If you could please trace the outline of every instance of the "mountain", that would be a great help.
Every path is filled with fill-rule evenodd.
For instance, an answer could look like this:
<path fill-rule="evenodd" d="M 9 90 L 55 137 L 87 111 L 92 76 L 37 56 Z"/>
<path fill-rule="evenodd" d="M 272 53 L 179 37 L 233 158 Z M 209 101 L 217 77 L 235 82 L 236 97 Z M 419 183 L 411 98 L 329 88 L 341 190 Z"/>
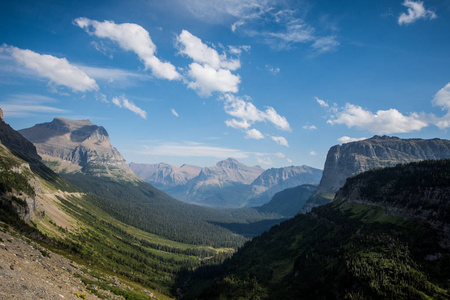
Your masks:
<path fill-rule="evenodd" d="M 303 207 L 306 202 L 310 197 L 317 189 L 317 185 L 308 185 L 300 185 L 292 188 L 288 188 L 275 194 L 269 202 L 265 204 L 260 207 L 255 207 L 258 211 L 266 213 L 276 213 L 286 217 L 291 218 L 298 214 Z"/>
<path fill-rule="evenodd" d="M 151 293 L 161 299 L 172 296 L 172 288 L 176 275 L 179 271 L 222 261 L 246 241 L 245 237 L 226 228 L 226 224 L 250 224 L 266 220 L 267 224 L 253 226 L 253 234 L 267 230 L 280 216 L 264 214 L 252 209 L 230 210 L 220 210 L 183 203 L 172 198 L 144 181 L 117 180 L 110 176 L 99 176 L 80 171 L 68 173 L 64 171 L 59 175 L 43 164 L 34 145 L 0 119 L 0 231 L 8 233 L 14 232 L 14 240 L 23 239 L 25 246 L 31 238 L 39 243 L 40 256 L 34 258 L 34 250 L 29 256 L 19 250 L 8 240 L 0 240 L 1 249 L 8 252 L 13 259 L 8 264 L 8 282 L 0 294 L 24 295 L 31 292 L 32 298 L 60 298 L 51 296 L 58 286 L 52 285 L 44 296 L 41 288 L 27 287 L 27 283 L 17 277 L 25 268 L 33 267 L 33 276 L 43 276 L 48 279 L 56 276 L 65 276 L 64 270 L 50 269 L 50 266 L 61 266 L 61 262 L 48 248 L 84 265 L 78 270 L 74 270 L 77 284 L 84 284 L 92 299 L 101 298 L 115 299 L 115 295 L 120 295 L 127 299 L 148 299 Z M 72 289 L 60 294 L 73 295 L 82 291 Z M 44 261 L 42 256 L 55 259 L 55 261 Z M 35 261 L 46 264 L 41 269 Z M 111 274 L 120 277 L 113 280 Z M 67 283 L 66 277 L 61 277 Z M 50 279 L 43 285 L 49 284 Z"/>
<path fill-rule="evenodd" d="M 183 299 L 384 299 L 450 299 L 450 289 L 448 283 L 450 279 L 450 159 L 418 162 L 366 172 L 348 179 L 336 196 L 333 202 L 313 209 L 311 213 L 298 215 L 248 242 L 230 259 L 220 265 L 200 268 L 196 271 L 179 274 L 178 283 L 182 288 Z"/>
<path fill-rule="evenodd" d="M 171 166 L 171 165 L 163 163 L 155 164 L 138 164 L 133 162 L 129 164 L 132 171 L 142 179 L 150 183 L 156 187 L 162 189 L 181 185 L 185 185 L 187 181 L 199 175 L 202 168 L 197 166 L 189 165 L 185 164 L 180 167 Z"/>
<path fill-rule="evenodd" d="M 305 212 L 309 211 L 312 207 L 328 203 L 333 199 L 334 195 L 344 184 L 347 178 L 368 170 L 394 166 L 398 164 L 431 159 L 445 159 L 450 158 L 450 141 L 439 139 L 401 139 L 396 137 L 380 136 L 375 136 L 369 139 L 333 146 L 328 152 L 324 168 L 323 175 L 316 193 L 306 204 L 303 210 Z"/>
<path fill-rule="evenodd" d="M 53 121 L 36 125 L 30 128 L 19 130 L 21 134 L 35 145 L 40 156 L 56 171 L 60 173 L 69 173 L 80 172 L 97 176 L 104 176 L 121 180 L 125 180 L 134 181 L 139 179 L 131 170 L 120 153 L 115 148 L 111 146 L 109 136 L 106 130 L 101 126 L 95 125 L 88 120 L 70 120 L 62 118 L 54 118 Z"/>
<path fill-rule="evenodd" d="M 199 169 L 199 167 L 184 165 L 180 168 L 161 163 L 152 165 L 130 163 L 130 167 L 139 177 L 161 189 L 177 199 L 190 203 L 220 207 L 255 207 L 269 202 L 274 194 L 285 189 L 304 184 L 318 184 L 323 171 L 306 166 L 294 166 L 264 170 L 260 166 L 250 167 L 230 158 L 223 161 L 219 161 L 216 166 Z M 192 175 L 198 172 L 197 176 Z"/>
<path fill-rule="evenodd" d="M 272 197 L 277 193 L 285 189 L 294 187 L 305 184 L 317 184 L 320 180 L 322 176 L 322 171 L 305 165 L 301 166 L 292 166 L 280 168 L 272 168 L 265 171 L 257 178 L 252 182 L 251 187 L 253 196 L 249 201 L 248 206 L 257 206 L 269 202 Z"/>

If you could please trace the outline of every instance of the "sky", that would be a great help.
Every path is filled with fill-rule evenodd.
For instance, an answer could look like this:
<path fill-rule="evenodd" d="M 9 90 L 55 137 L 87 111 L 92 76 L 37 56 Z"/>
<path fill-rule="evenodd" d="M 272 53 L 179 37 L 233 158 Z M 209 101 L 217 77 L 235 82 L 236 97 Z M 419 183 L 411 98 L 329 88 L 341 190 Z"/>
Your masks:
<path fill-rule="evenodd" d="M 305 164 L 322 170 L 329 147 L 378 135 L 396 136 L 402 138 L 450 138 L 450 0 L 375 0 L 371 1 L 299 0 L 214 0 L 46 1 L 2 0 L 0 4 L 0 103 L 5 121 L 17 130 L 60 117 L 71 119 L 86 119 L 107 129 L 113 146 L 117 148 L 128 162 L 153 164 L 163 162 L 177 166 L 184 164 L 210 166 L 231 156 L 248 165 L 259 165 L 264 168 Z"/>

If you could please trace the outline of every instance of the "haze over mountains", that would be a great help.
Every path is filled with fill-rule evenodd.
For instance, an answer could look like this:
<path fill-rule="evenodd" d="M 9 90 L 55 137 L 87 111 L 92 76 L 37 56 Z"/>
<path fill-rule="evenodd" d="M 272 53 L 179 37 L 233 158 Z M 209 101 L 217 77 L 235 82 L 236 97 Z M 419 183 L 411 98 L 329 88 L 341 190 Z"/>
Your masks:
<path fill-rule="evenodd" d="M 232 158 L 218 162 L 215 166 L 202 168 L 194 166 L 184 165 L 179 168 L 165 164 L 148 165 L 131 163 L 130 167 L 140 177 L 176 198 L 187 202 L 212 206 L 231 207 L 256 206 L 269 202 L 274 194 L 285 189 L 303 184 L 317 184 L 321 177 L 321 170 L 305 166 L 294 166 L 264 170 L 260 166 L 250 167 L 243 164 Z"/>

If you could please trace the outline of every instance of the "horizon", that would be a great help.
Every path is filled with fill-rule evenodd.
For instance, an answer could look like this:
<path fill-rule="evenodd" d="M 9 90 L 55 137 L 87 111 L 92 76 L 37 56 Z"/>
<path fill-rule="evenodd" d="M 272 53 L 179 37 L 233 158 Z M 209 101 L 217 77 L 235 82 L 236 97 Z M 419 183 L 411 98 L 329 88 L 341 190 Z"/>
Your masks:
<path fill-rule="evenodd" d="M 327 153 L 331 146 L 381 135 L 395 136 L 401 138 L 450 139 L 450 42 L 446 28 L 450 28 L 450 5 L 436 0 L 414 1 L 410 0 L 351 3 L 264 0 L 226 1 L 171 0 L 167 1 L 105 1 L 66 3 L 40 2 L 20 0 L 0 2 L 0 106 L 4 112 L 4 118 L 16 131 L 58 118 L 87 119 L 107 130 L 112 143 L 129 163 L 212 166 L 217 162 L 232 157 L 248 166 L 260 165 L 263 169 L 305 165 L 323 170 Z"/>

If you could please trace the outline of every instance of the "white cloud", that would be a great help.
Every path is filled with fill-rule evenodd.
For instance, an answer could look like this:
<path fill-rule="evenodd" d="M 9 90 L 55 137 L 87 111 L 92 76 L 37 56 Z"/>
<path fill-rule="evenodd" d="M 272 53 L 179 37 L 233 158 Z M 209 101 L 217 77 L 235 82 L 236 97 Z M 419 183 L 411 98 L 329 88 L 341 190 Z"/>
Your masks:
<path fill-rule="evenodd" d="M 181 75 L 176 70 L 175 66 L 168 62 L 162 62 L 155 56 L 156 50 L 156 46 L 152 41 L 149 34 L 142 26 L 131 23 L 127 23 L 117 24 L 112 21 L 105 21 L 101 22 L 84 18 L 78 18 L 74 20 L 74 24 L 83 29 L 90 35 L 94 35 L 100 38 L 107 38 L 118 43 L 121 48 L 125 50 L 134 52 L 143 62 L 146 68 L 150 68 L 154 76 L 170 80 L 174 80 L 181 79 Z"/>
<path fill-rule="evenodd" d="M 29 117 L 35 114 L 49 114 L 56 115 L 67 114 L 71 112 L 69 110 L 61 109 L 48 105 L 48 103 L 55 103 L 58 101 L 53 98 L 36 94 L 14 94 L 5 97 L 5 100 L 0 102 L 0 108 L 3 110 L 5 117 L 16 117 L 20 118 L 25 117 Z"/>
<path fill-rule="evenodd" d="M 246 135 L 245 138 L 248 139 L 264 139 L 264 135 L 259 131 L 255 129 L 251 129 L 246 131 Z"/>
<path fill-rule="evenodd" d="M 196 37 L 186 30 L 182 30 L 181 34 L 177 38 L 177 43 L 180 53 L 185 55 L 191 58 L 196 62 L 208 65 L 211 67 L 216 69 L 223 68 L 234 71 L 240 68 L 240 59 L 228 59 L 225 53 L 221 55 L 214 49 L 203 43 L 200 38 Z M 239 48 L 232 48 L 234 53 L 240 54 L 240 50 L 239 52 L 235 51 Z"/>
<path fill-rule="evenodd" d="M 305 22 L 301 17 L 304 15 L 303 8 L 299 8 L 299 4 L 306 6 L 297 1 L 297 9 L 293 9 L 291 5 L 285 1 L 269 0 L 230 0 L 226 1 L 216 0 L 207 1 L 199 0 L 180 0 L 193 15 L 203 21 L 213 23 L 230 24 L 232 32 L 256 38 L 276 49 L 284 49 L 289 48 L 298 43 L 311 43 L 311 47 L 320 53 L 333 50 L 340 44 L 336 40 L 329 37 L 323 37 L 317 34 L 315 28 Z"/>
<path fill-rule="evenodd" d="M 335 50 L 340 44 L 337 40 L 336 36 L 327 36 L 325 37 L 321 37 L 316 39 L 312 46 L 317 52 L 322 53 L 329 52 Z"/>
<path fill-rule="evenodd" d="M 415 113 L 411 113 L 408 117 L 404 115 L 395 109 L 383 110 L 378 110 L 375 114 L 366 110 L 359 106 L 347 103 L 344 108 L 337 112 L 333 119 L 328 120 L 327 123 L 332 125 L 337 124 L 344 124 L 349 128 L 355 127 L 361 130 L 365 130 L 377 134 L 382 134 L 405 133 L 420 130 L 428 125 L 424 118 Z"/>
<path fill-rule="evenodd" d="M 224 93 L 228 92 L 235 93 L 238 91 L 238 87 L 241 81 L 239 75 L 236 75 L 231 72 L 240 68 L 240 60 L 237 58 L 229 59 L 225 52 L 220 54 L 214 49 L 203 43 L 201 39 L 193 35 L 186 30 L 182 30 L 181 34 L 177 38 L 177 46 L 180 54 L 184 55 L 195 61 L 189 65 L 188 75 L 191 80 L 188 84 L 188 87 L 196 90 L 199 95 L 204 96 L 209 96 L 216 91 Z M 242 52 L 238 47 L 229 48 L 231 54 L 238 55 Z"/>
<path fill-rule="evenodd" d="M 232 157 L 237 159 L 242 158 L 247 158 L 249 154 L 238 149 L 218 147 L 211 146 L 205 145 L 199 143 L 195 143 L 173 144 L 166 143 L 161 145 L 151 146 L 145 146 L 146 151 L 143 151 L 142 154 L 151 155 L 175 156 L 180 157 L 211 157 L 221 159 Z"/>
<path fill-rule="evenodd" d="M 277 143 L 283 146 L 289 147 L 287 140 L 284 137 L 280 136 L 271 136 L 271 139 L 275 141 Z"/>
<path fill-rule="evenodd" d="M 292 163 L 292 160 L 288 158 L 287 157 L 287 161 L 290 163 Z"/>
<path fill-rule="evenodd" d="M 193 89 L 197 91 L 201 96 L 210 96 L 214 91 L 218 91 L 224 93 L 229 92 L 234 93 L 238 92 L 238 86 L 240 83 L 240 76 L 232 74 L 229 70 L 225 69 L 217 69 L 213 68 L 208 65 L 201 65 L 197 63 L 191 63 L 189 67 L 188 75 L 194 80 L 188 83 L 188 87 Z"/>
<path fill-rule="evenodd" d="M 276 156 L 280 158 L 285 158 L 285 154 L 284 154 L 280 152 L 276 153 L 275 152 L 275 156 Z"/>
<path fill-rule="evenodd" d="M 398 20 L 398 24 L 400 25 L 409 24 L 414 22 L 420 19 L 427 19 L 431 20 L 436 18 L 437 16 L 434 11 L 427 9 L 425 9 L 424 4 L 422 1 L 416 1 L 406 0 L 401 4 L 404 6 L 408 8 L 407 13 L 403 13 L 399 16 Z"/>
<path fill-rule="evenodd" d="M 255 107 L 253 103 L 249 102 L 230 94 L 227 94 L 223 97 L 225 105 L 225 112 L 230 115 L 241 120 L 240 122 L 245 122 L 251 124 L 257 122 L 268 121 L 277 127 L 278 129 L 286 131 L 292 131 L 289 124 L 285 117 L 279 115 L 274 108 L 270 107 L 266 107 L 266 111 L 262 111 Z"/>
<path fill-rule="evenodd" d="M 314 125 L 305 125 L 304 127 L 303 125 L 303 129 L 308 130 L 315 130 L 318 128 Z"/>
<path fill-rule="evenodd" d="M 339 138 L 338 137 L 338 141 L 343 144 L 351 142 L 359 141 L 367 139 L 366 137 L 356 138 L 352 138 L 347 136 L 343 136 Z"/>
<path fill-rule="evenodd" d="M 322 100 L 317 97 L 315 97 L 316 100 L 319 105 L 323 108 L 328 108 L 329 106 L 329 105 L 326 101 Z"/>
<path fill-rule="evenodd" d="M 312 150 L 308 153 L 312 156 L 316 156 L 318 154 L 313 150 Z"/>
<path fill-rule="evenodd" d="M 124 108 L 129 110 L 140 116 L 141 118 L 146 119 L 147 115 L 147 114 L 145 111 L 138 107 L 123 96 L 119 97 L 115 97 L 112 99 L 112 103 L 121 108 Z"/>
<path fill-rule="evenodd" d="M 172 108 L 170 109 L 173 115 L 177 117 L 179 117 L 179 116 L 175 109 Z"/>
<path fill-rule="evenodd" d="M 16 47 L 3 45 L 0 49 L 13 57 L 16 61 L 18 63 L 26 68 L 31 70 L 38 74 L 39 76 L 50 80 L 50 84 L 54 84 L 58 86 L 64 86 L 69 88 L 76 92 L 82 92 L 98 90 L 99 88 L 95 80 L 90 77 L 83 71 L 68 62 L 66 58 L 60 58 L 50 55 L 40 54 L 27 49 L 20 49 Z"/>
<path fill-rule="evenodd" d="M 446 86 L 439 90 L 435 95 L 432 101 L 433 104 L 438 106 L 442 107 L 443 110 L 450 110 L 450 81 Z"/>
<path fill-rule="evenodd" d="M 240 121 L 239 121 L 235 119 L 229 119 L 231 120 L 226 120 L 225 122 L 228 127 L 231 127 L 237 129 L 246 129 L 250 127 L 252 125 L 248 123 L 249 122 L 244 120 Z"/>
<path fill-rule="evenodd" d="M 116 68 L 106 68 L 85 66 L 81 65 L 77 65 L 77 67 L 85 72 L 91 77 L 95 79 L 95 80 L 108 82 L 110 84 L 114 84 L 114 87 L 127 87 L 135 85 L 137 80 L 143 81 L 152 77 L 149 75 Z"/>

